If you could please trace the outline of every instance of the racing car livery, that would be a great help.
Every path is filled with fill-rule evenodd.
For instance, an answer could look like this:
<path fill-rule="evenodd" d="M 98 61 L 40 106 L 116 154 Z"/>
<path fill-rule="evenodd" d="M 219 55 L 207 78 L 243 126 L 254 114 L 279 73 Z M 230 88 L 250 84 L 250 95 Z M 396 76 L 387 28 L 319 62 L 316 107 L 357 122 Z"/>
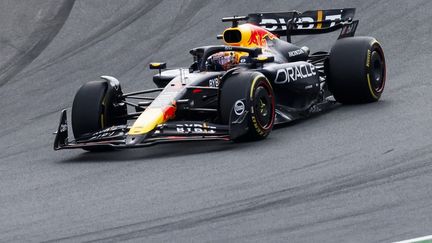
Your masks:
<path fill-rule="evenodd" d="M 262 139 L 268 136 L 275 124 L 282 124 L 320 112 L 336 102 L 344 104 L 364 103 L 378 101 L 384 89 L 386 77 L 386 70 L 384 54 L 379 42 L 371 37 L 354 37 L 359 20 L 353 20 L 355 9 L 341 9 L 317 10 L 302 12 L 295 11 L 272 13 L 254 13 L 247 16 L 224 17 L 221 21 L 233 23 L 216 38 L 223 40 L 223 45 L 204 46 L 195 48 L 189 51 L 193 58 L 192 64 L 186 68 L 166 69 L 166 63 L 150 63 L 150 68 L 158 71 L 153 80 L 157 88 L 139 91 L 124 93 L 118 80 L 110 76 L 102 76 L 101 80 L 88 82 L 79 89 L 75 96 L 72 107 L 71 116 L 74 139 L 69 139 L 66 110 L 62 111 L 54 143 L 54 150 L 80 148 L 90 151 L 96 151 L 117 148 L 131 148 L 147 146 L 165 142 L 208 140 L 230 140 L 237 141 Z M 300 47 L 291 43 L 291 36 L 327 33 L 341 29 L 340 36 L 329 51 L 311 53 L 309 47 Z"/>

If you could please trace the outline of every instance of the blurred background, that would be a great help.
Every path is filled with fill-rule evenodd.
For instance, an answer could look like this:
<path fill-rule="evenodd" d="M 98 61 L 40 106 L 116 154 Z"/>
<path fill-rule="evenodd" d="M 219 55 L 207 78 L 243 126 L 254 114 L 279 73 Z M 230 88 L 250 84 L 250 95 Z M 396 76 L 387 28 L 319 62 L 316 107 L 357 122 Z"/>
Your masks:
<path fill-rule="evenodd" d="M 431 60 L 432 48 L 431 1 L 375 0 L 356 1 L 352 0 L 295 1 L 255 0 L 220 1 L 200 0 L 145 1 L 141 0 L 1 0 L 0 5 L 0 188 L 0 241 L 9 242 L 60 240 L 73 242 L 95 240 L 108 241 L 228 241 L 335 242 L 385 242 L 427 235 L 432 227 L 431 185 L 432 173 L 432 109 Z M 74 95 L 81 84 L 104 75 L 117 76 L 125 91 L 154 87 L 148 65 L 152 61 L 166 61 L 169 67 L 188 66 L 192 61 L 188 51 L 197 46 L 220 43 L 216 38 L 229 24 L 220 22 L 222 17 L 256 12 L 339 8 L 356 7 L 356 18 L 361 20 L 356 34 L 376 37 L 383 46 L 387 61 L 387 86 L 381 100 L 375 104 L 341 107 L 329 113 L 275 130 L 266 141 L 240 144 L 224 143 L 165 145 L 137 150 L 94 154 L 77 151 L 53 152 L 52 145 L 60 111 L 65 108 L 70 109 Z M 309 46 L 312 52 L 330 49 L 338 33 L 322 36 L 302 36 L 293 38 L 296 44 Z"/>

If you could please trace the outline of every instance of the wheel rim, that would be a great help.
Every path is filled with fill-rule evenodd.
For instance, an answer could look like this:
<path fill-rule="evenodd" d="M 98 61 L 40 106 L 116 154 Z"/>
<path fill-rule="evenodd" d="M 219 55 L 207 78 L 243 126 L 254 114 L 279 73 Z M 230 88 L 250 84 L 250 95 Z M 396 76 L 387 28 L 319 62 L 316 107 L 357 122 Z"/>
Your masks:
<path fill-rule="evenodd" d="M 272 125 L 273 121 L 272 113 L 273 105 L 271 93 L 264 87 L 263 86 L 259 86 L 255 91 L 254 100 L 254 109 L 257 120 L 260 126 L 265 129 L 269 129 Z"/>
<path fill-rule="evenodd" d="M 381 53 L 377 51 L 373 51 L 371 55 L 371 83 L 372 87 L 376 92 L 380 92 L 382 91 L 384 87 L 385 77 L 385 64 L 383 59 Z"/>

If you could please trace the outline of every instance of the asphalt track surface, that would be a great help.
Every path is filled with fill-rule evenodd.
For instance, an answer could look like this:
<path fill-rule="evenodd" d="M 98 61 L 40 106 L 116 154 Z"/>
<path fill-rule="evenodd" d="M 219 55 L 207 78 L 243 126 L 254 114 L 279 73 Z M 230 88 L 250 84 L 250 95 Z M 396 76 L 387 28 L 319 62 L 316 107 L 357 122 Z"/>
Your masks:
<path fill-rule="evenodd" d="M 241 1 L 191 1 L 45 0 L 27 1 L 3 0 L 0 6 L 0 242 L 38 242 L 42 241 L 79 242 L 90 241 L 103 242 L 134 241 L 165 242 L 389 242 L 432 234 L 432 10 L 432 1 L 352 1 Z M 152 72 L 146 69 L 150 61 L 167 61 L 171 67 L 189 64 L 192 60 L 187 51 L 196 46 L 219 43 L 215 38 L 226 25 L 220 22 L 221 17 L 258 11 L 304 10 L 356 6 L 360 25 L 356 35 L 373 35 L 383 44 L 388 64 L 387 86 L 381 100 L 373 104 L 340 107 L 310 119 L 276 129 L 265 141 L 237 144 L 226 142 L 170 144 L 134 150 L 92 154 L 78 150 L 53 152 L 52 144 L 61 109 L 71 107 L 74 94 L 81 84 L 105 74 L 119 77 L 125 91 L 154 87 L 151 81 Z M 310 46 L 312 51 L 327 50 L 335 39 L 335 35 L 294 38 L 297 44 Z"/>

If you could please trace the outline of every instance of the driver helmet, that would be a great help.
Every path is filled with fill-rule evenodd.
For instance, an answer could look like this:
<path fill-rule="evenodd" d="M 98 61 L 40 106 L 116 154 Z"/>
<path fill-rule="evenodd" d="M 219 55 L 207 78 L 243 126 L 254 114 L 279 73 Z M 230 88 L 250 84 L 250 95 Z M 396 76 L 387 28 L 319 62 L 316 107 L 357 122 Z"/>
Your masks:
<path fill-rule="evenodd" d="M 206 69 L 209 71 L 226 71 L 230 69 L 239 64 L 240 56 L 240 54 L 235 52 L 230 51 L 227 51 L 223 52 L 219 52 L 212 55 L 207 59 L 206 64 Z"/>

